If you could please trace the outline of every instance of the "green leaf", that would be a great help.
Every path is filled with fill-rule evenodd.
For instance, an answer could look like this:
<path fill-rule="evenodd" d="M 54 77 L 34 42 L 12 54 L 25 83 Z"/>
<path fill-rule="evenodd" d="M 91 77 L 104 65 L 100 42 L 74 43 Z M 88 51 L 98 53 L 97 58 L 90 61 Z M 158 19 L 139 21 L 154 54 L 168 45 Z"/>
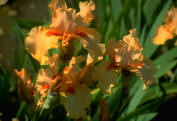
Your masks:
<path fill-rule="evenodd" d="M 107 102 L 109 109 L 109 113 L 111 117 L 112 115 L 120 106 L 122 95 L 123 87 L 121 84 L 117 89 L 115 93 L 114 93 L 108 98 Z"/>
<path fill-rule="evenodd" d="M 136 31 L 137 29 L 136 34 L 138 36 L 139 36 L 141 29 L 141 23 L 142 9 L 141 8 L 142 4 L 142 0 L 137 0 L 137 23 L 136 21 L 137 24 Z M 144 27 L 143 28 L 144 30 Z"/>
<path fill-rule="evenodd" d="M 136 24 L 140 24 L 141 23 L 136 23 L 136 15 L 135 17 L 136 13 L 135 15 L 136 12 L 134 8 L 131 8 L 130 12 L 129 10 L 129 15 L 131 26 L 131 28 L 136 28 Z"/>
<path fill-rule="evenodd" d="M 170 7 L 172 1 L 170 0 L 168 0 L 157 17 L 154 23 L 153 22 L 153 26 L 152 26 L 145 42 L 145 45 L 143 51 L 144 55 L 149 58 L 149 56 L 150 58 L 155 51 L 156 51 L 157 47 L 158 46 L 156 46 L 152 43 L 152 39 L 154 36 L 156 32 L 157 27 L 164 21 L 164 18 Z"/>
<path fill-rule="evenodd" d="M 118 17 L 120 14 L 122 7 L 122 5 L 121 0 L 110 0 L 111 2 L 112 15 L 115 22 L 117 20 L 118 18 Z"/>
<path fill-rule="evenodd" d="M 164 95 L 163 94 L 163 93 L 160 89 L 158 85 L 153 85 L 155 86 L 152 86 L 148 88 L 147 89 L 143 98 L 140 104 L 142 104 L 148 101 L 152 100 L 156 98 L 158 98 Z M 166 82 L 167 83 L 162 83 L 162 89 L 163 87 L 167 95 L 177 93 L 177 84 L 176 83 Z"/>
<path fill-rule="evenodd" d="M 171 61 L 176 58 L 177 58 L 177 47 L 175 47 L 173 48 L 162 55 L 155 60 L 154 63 L 158 66 L 164 65 L 165 64 Z"/>
<path fill-rule="evenodd" d="M 128 31 L 125 25 L 126 25 L 125 18 L 123 16 L 121 20 L 120 31 L 119 32 L 121 36 L 120 35 L 121 39 L 125 34 L 127 34 Z"/>
<path fill-rule="evenodd" d="M 137 80 L 141 82 L 140 83 L 139 87 L 137 91 L 133 97 L 130 101 L 129 105 L 128 106 L 127 113 L 129 113 L 136 109 L 136 108 L 139 104 L 145 93 L 145 90 L 144 92 L 142 87 L 143 85 L 143 81 Z"/>
<path fill-rule="evenodd" d="M 165 96 L 167 97 L 157 99 L 151 102 L 140 107 L 134 111 L 122 117 L 117 117 L 119 118 L 115 121 L 128 121 L 132 119 L 133 118 L 145 113 L 149 113 L 155 110 L 159 105 L 168 101 L 174 98 L 176 96 L 173 95 L 169 95 L 171 96 Z"/>
<path fill-rule="evenodd" d="M 147 27 L 146 24 L 143 28 L 143 29 L 140 36 L 140 40 L 139 41 L 142 46 L 144 45 L 145 35 L 147 31 Z"/>
<path fill-rule="evenodd" d="M 177 67 L 176 70 L 175 69 L 174 74 L 170 81 L 171 82 L 175 82 L 173 81 L 177 82 Z"/>
<path fill-rule="evenodd" d="M 168 83 L 163 83 L 162 86 L 165 90 L 167 94 L 175 94 L 173 93 L 177 94 L 177 84 L 176 83 L 166 82 Z"/>
<path fill-rule="evenodd" d="M 24 113 L 24 112 L 27 108 L 27 104 L 24 102 L 23 101 L 20 105 L 20 107 L 19 107 L 17 112 L 16 117 L 17 118 L 19 119 L 21 115 L 22 116 Z"/>
<path fill-rule="evenodd" d="M 177 62 L 177 60 L 176 60 L 172 62 L 166 63 L 162 65 L 158 68 L 158 72 L 154 75 L 158 78 L 162 76 L 171 69 L 175 66 L 176 66 Z"/>
<path fill-rule="evenodd" d="M 158 113 L 149 113 L 141 115 L 137 118 L 137 120 L 135 121 L 149 121 L 154 118 L 157 114 Z"/>
<path fill-rule="evenodd" d="M 117 87 L 116 91 L 108 98 L 107 102 L 109 109 L 109 113 L 111 117 L 115 111 L 119 108 L 121 100 L 122 95 L 122 91 L 123 87 L 121 84 L 119 87 Z M 92 121 L 99 121 L 99 108 L 92 119 Z"/>
<path fill-rule="evenodd" d="M 146 0 L 144 6 L 143 5 L 143 10 L 147 24 L 150 25 L 151 21 L 152 23 L 153 17 L 153 16 L 157 8 L 161 1 L 162 0 L 156 0 L 152 1 L 150 0 Z"/>
<path fill-rule="evenodd" d="M 9 93 L 10 83 L 9 85 L 10 81 L 10 78 L 9 80 L 10 74 L 7 70 L 4 74 L 2 71 L 2 74 L 0 69 L 0 106 L 1 108 L 5 108 L 4 105 L 5 107 L 6 103 L 7 105 L 10 100 L 10 91 Z"/>
<path fill-rule="evenodd" d="M 31 29 L 33 27 L 42 25 L 46 24 L 44 22 L 36 21 L 32 21 L 26 20 L 16 19 L 16 22 L 23 28 Z"/>
<path fill-rule="evenodd" d="M 153 99 L 161 97 L 163 94 L 158 85 L 154 85 L 146 89 L 146 91 L 142 99 L 140 104 L 142 104 L 146 102 L 146 101 L 153 100 Z"/>

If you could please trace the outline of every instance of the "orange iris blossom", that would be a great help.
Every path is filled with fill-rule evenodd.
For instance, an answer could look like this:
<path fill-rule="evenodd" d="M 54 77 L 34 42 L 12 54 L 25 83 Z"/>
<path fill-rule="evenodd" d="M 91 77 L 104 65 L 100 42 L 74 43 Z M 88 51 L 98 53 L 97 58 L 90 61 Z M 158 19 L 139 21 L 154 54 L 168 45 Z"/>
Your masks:
<path fill-rule="evenodd" d="M 97 86 L 101 91 L 103 93 L 112 93 L 112 87 L 116 86 L 116 81 L 122 69 L 125 69 L 134 72 L 143 80 L 146 86 L 148 86 L 154 83 L 155 77 L 153 76 L 156 71 L 156 67 L 150 60 L 146 59 L 142 53 L 143 48 L 141 46 L 138 41 L 139 39 L 134 36 L 136 30 L 134 29 L 130 30 L 130 34 L 123 37 L 123 40 L 117 41 L 110 40 L 106 49 L 105 44 L 100 44 L 101 36 L 95 29 L 87 27 L 94 17 L 92 13 L 95 9 L 95 5 L 92 0 L 84 2 L 80 2 L 79 6 L 80 8 L 80 12 L 76 12 L 76 10 L 72 8 L 68 8 L 66 2 L 63 0 L 52 0 L 49 5 L 52 15 L 52 23 L 47 27 L 43 27 L 41 26 L 32 28 L 25 40 L 25 48 L 31 55 L 34 58 L 42 65 L 48 65 L 45 68 L 42 66 L 38 72 L 37 78 L 33 84 L 31 80 L 27 75 L 24 69 L 19 72 L 15 70 L 16 74 L 20 77 L 17 82 L 18 86 L 19 96 L 25 101 L 36 106 L 39 110 L 45 103 L 45 97 L 53 92 L 61 98 L 58 100 L 65 108 L 70 118 L 79 119 L 88 113 L 92 98 L 90 93 L 91 91 L 90 86 L 92 86 L 92 81 L 98 81 Z M 73 56 L 75 48 L 74 41 L 79 40 L 83 48 L 88 51 L 87 58 L 81 55 Z M 59 50 L 59 54 L 49 55 L 48 51 L 54 48 Z M 102 106 L 103 113 L 108 112 L 107 108 L 107 104 L 103 101 Z M 111 58 L 108 60 L 102 60 L 104 55 L 108 55 Z M 34 103 L 34 99 L 37 94 L 39 94 L 39 100 Z M 58 45 L 58 41 L 62 41 L 59 47 Z M 107 115 L 105 118 L 109 118 Z"/>
<path fill-rule="evenodd" d="M 69 51 L 73 51 L 71 50 L 67 50 L 67 46 L 71 46 L 72 43 L 67 41 L 76 40 L 80 40 L 83 46 L 88 52 L 88 65 L 92 63 L 94 63 L 98 60 L 102 59 L 102 56 L 105 50 L 105 48 L 104 44 L 100 44 L 100 37 L 99 33 L 95 30 L 91 28 L 87 28 L 88 23 L 93 19 L 93 15 L 92 12 L 95 8 L 95 5 L 92 0 L 84 2 L 80 2 L 80 12 L 76 13 L 76 11 L 72 8 L 67 8 L 67 6 L 64 0 L 52 0 L 50 4 L 49 3 L 49 7 L 52 13 L 52 21 L 51 25 L 47 28 L 40 27 L 36 27 L 32 29 L 25 41 L 25 47 L 30 54 L 37 60 L 39 61 L 41 65 L 45 65 L 49 64 L 48 51 L 50 49 L 54 48 L 58 48 L 58 40 L 62 40 L 62 45 L 60 46 L 66 47 L 66 48 L 63 53 L 69 54 L 68 53 L 72 54 L 72 52 L 66 52 Z"/>
<path fill-rule="evenodd" d="M 144 57 L 144 56 L 142 53 L 142 48 L 138 41 L 139 39 L 135 37 L 134 36 L 134 35 L 136 31 L 137 30 L 133 29 L 131 31 L 130 29 L 130 34 L 123 37 L 123 40 L 117 41 L 118 42 L 111 40 L 109 41 L 108 46 L 106 52 L 109 56 L 111 60 L 107 61 L 103 61 L 95 67 L 93 74 L 93 78 L 94 80 L 98 80 L 98 87 L 101 88 L 102 92 L 110 92 L 110 88 L 112 88 L 115 84 L 118 76 L 121 69 L 125 69 L 136 73 L 144 82 L 145 86 L 148 86 L 153 84 L 155 80 L 154 74 L 157 70 L 156 67 L 151 61 Z"/>
<path fill-rule="evenodd" d="M 171 39 L 175 36 L 177 35 L 177 8 L 173 7 L 168 11 L 168 12 L 166 16 L 164 21 L 164 25 L 160 25 L 157 30 L 155 37 L 153 39 L 153 43 L 156 45 L 163 45 L 167 40 Z"/>

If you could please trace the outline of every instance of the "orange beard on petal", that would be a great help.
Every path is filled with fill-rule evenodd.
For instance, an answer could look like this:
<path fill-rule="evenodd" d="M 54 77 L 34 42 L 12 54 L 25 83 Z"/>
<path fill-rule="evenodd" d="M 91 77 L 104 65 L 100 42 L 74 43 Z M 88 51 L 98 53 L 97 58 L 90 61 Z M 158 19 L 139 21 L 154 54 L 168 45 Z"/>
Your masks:
<path fill-rule="evenodd" d="M 50 88 L 49 84 L 45 84 L 43 87 L 42 85 L 42 89 L 49 89 Z"/>
<path fill-rule="evenodd" d="M 110 70 L 111 69 L 119 67 L 118 66 L 112 63 L 110 64 L 106 67 L 106 70 Z"/>
<path fill-rule="evenodd" d="M 75 93 L 75 90 L 73 86 L 68 86 L 66 90 L 66 92 L 73 94 Z"/>
<path fill-rule="evenodd" d="M 59 32 L 56 30 L 51 30 L 47 32 L 46 35 L 48 36 L 52 36 L 52 35 L 56 36 L 60 36 L 63 35 L 63 32 Z"/>

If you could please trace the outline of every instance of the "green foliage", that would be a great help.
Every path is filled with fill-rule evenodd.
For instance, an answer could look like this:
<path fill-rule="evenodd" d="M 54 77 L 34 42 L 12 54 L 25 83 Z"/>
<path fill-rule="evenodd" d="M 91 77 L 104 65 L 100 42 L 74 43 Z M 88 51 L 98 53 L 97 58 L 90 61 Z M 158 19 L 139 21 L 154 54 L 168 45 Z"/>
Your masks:
<path fill-rule="evenodd" d="M 104 95 L 98 90 L 92 91 L 92 105 L 91 110 L 93 113 L 91 116 L 92 121 L 99 121 L 99 116 L 100 110 L 99 103 L 101 98 L 105 99 L 108 105 L 110 118 L 117 121 L 149 121 L 154 118 L 157 114 L 156 110 L 160 104 L 164 103 L 174 98 L 177 93 L 177 83 L 176 79 L 177 71 L 176 67 L 177 63 L 177 47 L 165 45 L 167 49 L 165 53 L 161 52 L 162 46 L 157 46 L 152 43 L 152 40 L 156 32 L 158 26 L 163 23 L 166 14 L 173 4 L 176 4 L 171 0 L 164 1 L 160 0 L 154 0 L 153 2 L 149 0 L 95 0 L 96 8 L 96 12 L 95 20 L 91 23 L 91 27 L 95 28 L 99 31 L 102 36 L 102 43 L 106 44 L 110 38 L 116 40 L 122 39 L 123 36 L 128 33 L 129 29 L 136 28 L 137 32 L 137 37 L 140 38 L 140 42 L 144 49 L 143 50 L 144 55 L 148 58 L 150 58 L 156 55 L 154 62 L 158 69 L 158 71 L 155 75 L 157 79 L 156 84 L 148 88 L 144 91 L 142 90 L 143 86 L 143 82 L 135 76 L 133 78 L 130 82 L 130 91 L 126 99 L 124 98 L 125 94 L 125 91 L 122 83 L 119 83 L 117 87 L 115 87 L 112 94 L 108 95 Z M 4 113 L 6 114 L 11 105 L 13 108 L 13 111 L 16 113 L 12 115 L 21 120 L 32 121 L 58 120 L 63 121 L 71 121 L 73 120 L 68 118 L 65 110 L 62 105 L 58 104 L 53 107 L 49 105 L 56 102 L 55 94 L 49 94 L 46 98 L 46 100 L 40 112 L 32 112 L 29 108 L 27 104 L 21 101 L 17 97 L 17 93 L 16 84 L 12 74 L 10 74 L 9 70 L 12 71 L 14 69 L 10 69 L 6 71 L 2 71 L 0 64 L 0 108 L 0 112 Z M 24 40 L 28 32 L 32 27 L 41 25 L 46 26 L 50 23 L 46 23 L 37 21 L 26 21 L 18 19 L 13 18 L 14 25 L 11 29 L 10 34 L 12 39 L 18 43 L 19 47 L 14 54 L 14 68 L 19 70 L 23 67 L 26 68 L 30 68 L 34 76 L 33 79 L 35 79 L 37 75 L 38 70 L 41 68 L 38 62 L 31 57 L 24 49 Z M 72 3 L 70 0 L 66 0 L 69 6 L 76 8 L 78 11 L 78 3 L 82 0 L 76 0 Z M 74 55 L 75 56 L 80 53 L 84 53 L 84 50 L 81 50 L 80 43 L 76 42 L 75 44 L 76 48 Z M 12 93 L 15 93 L 16 99 L 18 105 L 16 107 L 12 106 L 12 105 L 15 104 L 11 101 Z M 49 51 L 49 55 L 58 54 L 60 51 L 53 49 Z M 167 72 L 171 71 L 173 73 L 172 77 L 168 77 Z M 167 76 L 168 78 L 164 78 Z"/>

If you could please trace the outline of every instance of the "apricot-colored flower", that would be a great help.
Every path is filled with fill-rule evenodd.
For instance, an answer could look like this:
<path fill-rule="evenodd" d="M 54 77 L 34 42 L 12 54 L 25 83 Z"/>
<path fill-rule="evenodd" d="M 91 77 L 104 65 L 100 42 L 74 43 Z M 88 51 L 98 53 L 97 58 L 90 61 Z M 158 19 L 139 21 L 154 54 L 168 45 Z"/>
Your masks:
<path fill-rule="evenodd" d="M 80 27 L 78 31 L 78 33 L 80 32 L 85 33 L 88 35 L 85 37 L 79 37 L 84 48 L 88 51 L 87 64 L 88 65 L 93 64 L 98 61 L 102 59 L 103 59 L 103 55 L 105 52 L 105 45 L 103 44 L 98 43 L 101 41 L 101 38 L 99 34 L 96 30 L 89 28 Z"/>
<path fill-rule="evenodd" d="M 95 5 L 92 0 L 89 2 L 80 2 L 80 12 L 76 13 L 76 10 L 72 8 L 67 8 L 67 6 L 64 0 L 52 0 L 52 1 L 49 5 L 50 10 L 51 8 L 52 16 L 52 24 L 50 26 L 51 29 L 55 30 L 60 33 L 74 33 L 77 29 L 79 27 L 88 24 L 93 18 L 93 16 L 91 12 L 92 11 L 95 9 Z"/>
<path fill-rule="evenodd" d="M 86 110 L 89 106 L 91 102 L 91 97 L 90 90 L 87 85 L 84 84 L 79 80 L 81 69 L 80 69 L 78 64 L 79 64 L 84 61 L 82 56 L 77 56 L 79 57 L 73 57 L 70 62 L 69 65 L 70 66 L 65 67 L 65 68 L 62 75 L 62 80 L 60 90 L 60 98 L 61 104 L 63 104 L 68 113 L 71 118 L 79 118 L 86 114 Z"/>
<path fill-rule="evenodd" d="M 112 60 L 114 60 L 117 66 L 124 68 L 137 68 L 141 63 L 143 59 L 142 51 L 142 47 L 141 46 L 138 42 L 138 38 L 134 37 L 134 35 L 136 31 L 137 30 L 133 29 L 131 31 L 130 29 L 130 34 L 123 37 L 123 41 L 121 40 L 117 42 L 110 41 L 108 45 L 108 49 L 107 52 L 109 56 L 110 56 Z"/>
<path fill-rule="evenodd" d="M 172 34 L 177 35 L 177 8 L 173 7 L 172 7 L 167 14 L 165 18 L 165 23 L 167 30 L 171 32 Z"/>
<path fill-rule="evenodd" d="M 107 93 L 105 92 L 111 93 L 112 86 L 113 88 L 116 83 L 117 78 L 120 72 L 120 70 L 115 68 L 110 68 L 111 64 L 111 61 L 108 61 L 104 60 L 93 69 L 92 76 L 93 80 L 99 81 L 98 82 L 97 87 L 99 87 L 100 88 L 102 93 Z"/>
<path fill-rule="evenodd" d="M 156 68 L 155 64 L 152 64 L 154 63 L 150 60 L 144 57 L 143 60 L 143 62 L 142 62 L 144 66 L 140 66 L 136 69 L 134 70 L 138 76 L 142 77 L 141 78 L 144 82 L 145 86 L 149 86 L 153 84 L 154 84 L 155 77 L 152 75 L 157 72 L 157 68 Z"/>
<path fill-rule="evenodd" d="M 25 40 L 25 47 L 28 52 L 37 60 L 39 61 L 41 65 L 44 65 L 49 64 L 49 59 L 48 50 L 52 48 L 58 48 L 58 37 L 56 36 L 48 36 L 45 34 L 49 31 L 48 30 L 40 26 L 38 27 L 36 27 L 32 28 L 32 29 L 28 34 L 27 38 Z"/>
<path fill-rule="evenodd" d="M 50 90 L 53 88 L 54 88 L 54 87 L 57 82 L 57 81 L 61 79 L 61 76 L 57 75 L 58 71 L 58 56 L 56 55 L 52 55 L 54 56 L 50 57 L 50 61 L 49 61 L 50 63 L 49 68 L 43 69 L 40 70 L 38 74 L 38 76 L 36 82 L 36 88 L 40 95 L 38 96 L 40 97 L 38 103 L 36 104 L 40 107 L 41 107 L 44 101 L 43 97 L 44 98 L 45 98 Z"/>
<path fill-rule="evenodd" d="M 167 40 L 172 39 L 174 37 L 173 34 L 166 29 L 165 26 L 161 25 L 157 30 L 156 36 L 153 38 L 153 43 L 156 45 L 164 44 Z"/>
<path fill-rule="evenodd" d="M 95 10 L 95 6 L 92 0 L 89 2 L 85 1 L 87 2 L 80 2 L 79 7 L 80 7 L 80 11 L 79 14 L 83 19 L 84 23 L 89 23 L 94 17 L 92 13 L 90 12 Z"/>
<path fill-rule="evenodd" d="M 130 34 L 123 37 L 123 40 L 121 40 L 117 42 L 115 42 L 111 40 L 108 45 L 107 54 L 110 56 L 112 63 L 115 65 L 112 67 L 116 68 L 116 66 L 119 68 L 128 70 L 132 72 L 136 72 L 137 75 L 141 77 L 141 78 L 147 86 L 151 85 L 154 82 L 155 78 L 153 75 L 156 71 L 157 70 L 155 66 L 150 60 L 146 59 L 142 53 L 142 49 L 143 49 L 141 46 L 138 42 L 138 38 L 134 37 L 134 35 L 136 31 L 137 30 L 134 29 L 130 30 Z"/>
<path fill-rule="evenodd" d="M 65 67 L 64 71 L 63 69 L 63 73 L 62 80 L 65 81 L 71 81 L 72 79 L 72 82 L 78 81 L 77 80 L 80 73 L 80 69 L 78 65 L 84 61 L 84 57 L 83 56 L 79 56 L 77 57 L 72 57 L 72 59 L 70 61 L 69 66 Z"/>
<path fill-rule="evenodd" d="M 72 94 L 71 91 L 67 91 L 66 90 L 65 95 L 62 96 L 61 94 L 60 98 L 61 104 L 63 104 L 69 115 L 69 117 L 77 119 L 85 115 L 86 114 L 86 110 L 89 106 L 91 102 L 91 97 L 90 90 L 86 85 L 82 84 L 80 84 L 76 83 L 73 87 L 74 88 L 74 92 Z"/>
<path fill-rule="evenodd" d="M 33 104 L 34 100 L 34 95 L 35 97 L 36 90 L 28 75 L 27 75 L 25 70 L 24 69 L 23 67 L 20 72 L 17 70 L 15 70 L 15 73 L 18 75 L 19 79 L 17 79 L 18 93 L 20 98 L 25 101 L 29 104 Z"/>
<path fill-rule="evenodd" d="M 63 37 L 61 37 L 62 43 L 62 48 L 65 49 L 60 51 L 64 53 L 65 53 L 72 55 L 72 52 L 73 48 L 69 48 L 70 47 L 72 46 L 72 43 L 67 41 L 78 40 L 80 40 L 83 46 L 88 52 L 88 58 L 87 65 L 94 63 L 99 60 L 102 59 L 102 56 L 105 50 L 105 46 L 103 44 L 99 44 L 100 40 L 100 36 L 98 32 L 96 30 L 88 28 L 85 26 L 93 19 L 93 15 L 92 12 L 95 8 L 95 5 L 92 0 L 84 2 L 80 2 L 80 12 L 76 13 L 76 11 L 75 10 L 71 8 L 67 8 L 67 6 L 64 0 L 53 0 L 49 6 L 51 10 L 52 14 L 52 24 L 50 25 L 50 29 L 51 29 L 48 33 L 49 37 L 51 35 L 65 36 Z M 62 57 L 66 57 L 63 53 L 62 56 Z M 68 51 L 67 52 L 67 47 L 68 49 Z M 69 51 L 70 51 L 70 53 L 68 52 Z"/>
<path fill-rule="evenodd" d="M 164 21 L 164 25 L 160 25 L 158 29 L 157 30 L 155 37 L 153 39 L 153 43 L 156 45 L 160 45 L 164 44 L 167 40 L 171 39 L 175 36 L 177 35 L 177 8 L 173 7 L 172 7 L 167 14 Z"/>

